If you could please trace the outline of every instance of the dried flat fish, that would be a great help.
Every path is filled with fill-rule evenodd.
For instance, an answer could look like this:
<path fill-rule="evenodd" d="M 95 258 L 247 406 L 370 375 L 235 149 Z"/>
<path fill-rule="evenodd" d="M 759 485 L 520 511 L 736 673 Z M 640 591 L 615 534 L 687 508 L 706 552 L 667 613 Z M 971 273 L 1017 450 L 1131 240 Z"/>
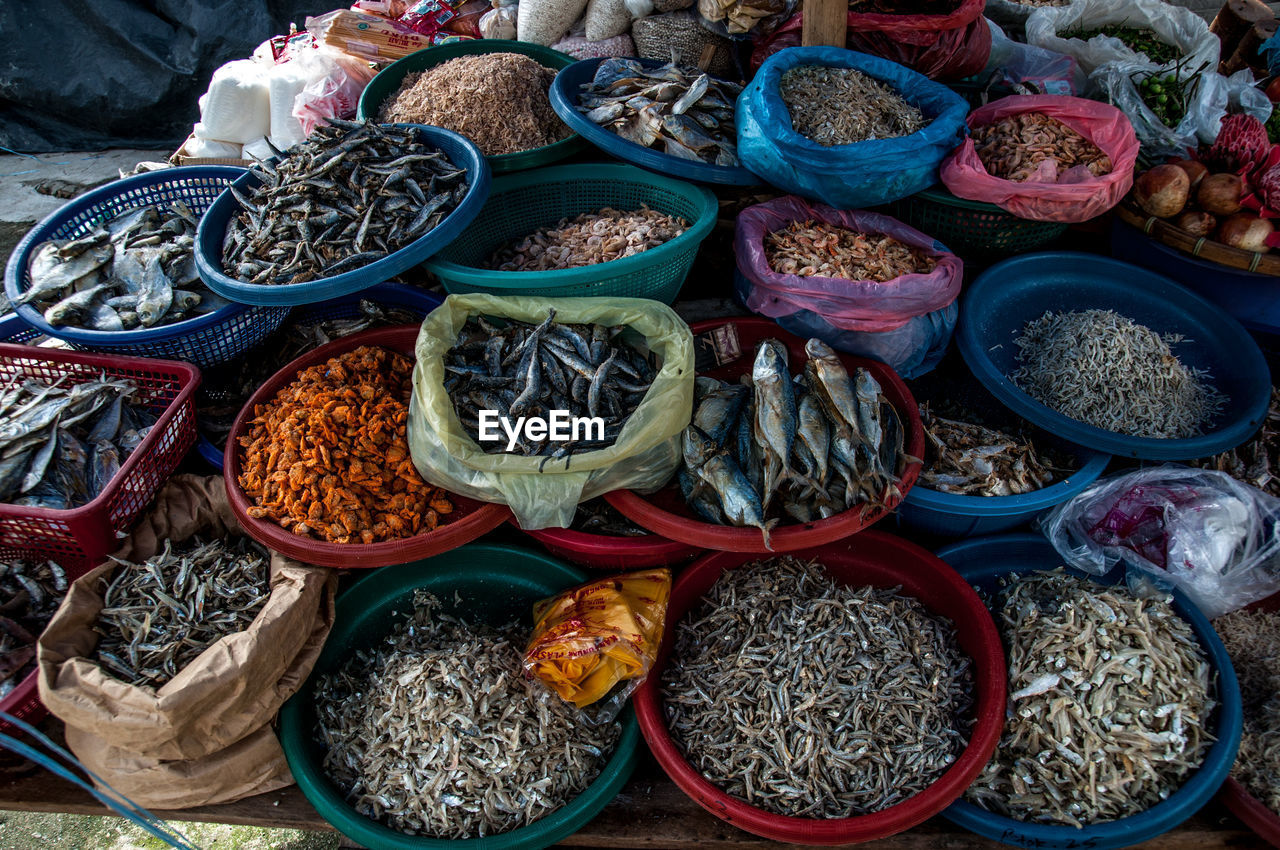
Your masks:
<path fill-rule="evenodd" d="M 1213 623 L 1226 648 L 1239 681 L 1243 706 L 1243 732 L 1240 747 L 1230 775 L 1245 786 L 1249 793 L 1280 816 L 1280 612 L 1242 609 L 1215 619 Z"/>
<path fill-rule="evenodd" d="M 0 561 L 0 698 L 6 696 L 30 673 L 36 669 L 36 640 L 56 611 L 68 589 L 68 581 L 64 570 L 52 560 L 39 562 L 16 559 Z"/>
<path fill-rule="evenodd" d="M 1215 705 L 1209 662 L 1191 626 L 1176 613 L 1168 596 L 1141 598 L 1124 586 L 1107 586 L 1059 571 L 1010 576 L 998 599 L 998 622 L 1007 652 L 1010 694 L 1005 727 L 993 758 L 966 793 L 968 800 L 984 808 L 1021 821 L 1081 827 L 1140 813 L 1165 799 L 1201 764 L 1214 738 L 1206 727 Z"/>
<path fill-rule="evenodd" d="M 780 94 L 788 109 L 793 130 L 823 146 L 848 144 L 875 139 L 899 138 L 920 131 L 931 122 L 920 110 L 908 102 L 890 87 L 855 69 L 818 66 L 797 66 L 783 73 L 780 83 Z"/>
<path fill-rule="evenodd" d="M 667 723 L 677 747 L 702 775 L 730 795 L 772 813 L 799 817 L 840 818 L 877 812 L 917 794 L 939 777 L 964 751 L 972 723 L 972 661 L 958 649 L 954 625 L 894 589 L 856 588 L 836 583 L 817 562 L 787 557 L 750 563 L 722 574 L 697 607 L 677 623 L 673 650 L 660 682 Z"/>
<path fill-rule="evenodd" d="M 778 273 L 802 276 L 818 276 L 860 281 L 888 282 L 904 275 L 930 273 L 938 262 L 920 249 L 883 234 L 862 232 L 824 222 L 791 222 L 785 228 L 767 234 L 764 241 L 766 256 L 772 270 Z"/>
<path fill-rule="evenodd" d="M 1071 418 L 1110 431 L 1143 438 L 1176 439 L 1203 434 L 1227 400 L 1210 382 L 1213 377 L 1205 370 L 1187 368 L 1173 353 L 1170 346 L 1185 341 L 1181 335 L 1158 333 L 1113 311 L 1096 310 L 1057 312 L 1049 311 L 1026 324 L 1016 339 L 1019 367 L 1011 376 L 1019 388 L 1038 401 Z"/>
<path fill-rule="evenodd" d="M 632 256 L 665 243 L 683 234 L 689 228 L 689 222 L 681 217 L 664 214 L 642 205 L 640 210 L 626 212 L 606 207 L 595 213 L 584 213 L 572 219 L 566 217 L 553 226 L 540 229 L 497 250 L 488 263 L 489 268 L 501 271 L 541 271 L 574 268 L 601 263 Z"/>
<path fill-rule="evenodd" d="M 569 802 L 593 782 L 617 744 L 620 729 L 617 723 L 585 723 L 574 706 L 523 674 L 522 651 L 527 631 L 515 623 L 499 628 L 477 627 L 439 612 L 440 602 L 425 591 L 416 592 L 412 617 L 401 620 L 375 649 L 357 652 L 343 667 L 321 676 L 315 692 L 318 743 L 324 748 L 323 769 L 358 812 L 406 834 L 463 840 L 502 833 L 537 821 Z"/>
<path fill-rule="evenodd" d="M 993 497 L 1024 494 L 1038 490 L 1066 476 L 1071 471 L 1056 466 L 1050 459 L 1041 457 L 1030 440 L 976 424 L 936 416 L 925 403 L 921 408 L 921 416 L 929 450 L 919 477 L 919 485 L 946 493 Z"/>
<path fill-rule="evenodd" d="M 1111 173 L 1112 163 L 1109 157 L 1091 141 L 1061 121 L 1037 110 L 1005 117 L 975 129 L 971 135 L 976 153 L 986 170 L 994 176 L 1016 182 L 1043 182 L 1047 183 L 1076 182 L 1075 175 L 1099 177 Z"/>

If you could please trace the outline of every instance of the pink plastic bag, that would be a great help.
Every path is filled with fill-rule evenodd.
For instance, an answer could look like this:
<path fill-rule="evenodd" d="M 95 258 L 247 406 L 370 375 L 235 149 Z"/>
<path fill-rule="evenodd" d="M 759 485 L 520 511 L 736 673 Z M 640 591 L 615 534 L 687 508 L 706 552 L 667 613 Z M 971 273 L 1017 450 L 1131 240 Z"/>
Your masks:
<path fill-rule="evenodd" d="M 797 196 L 787 196 L 743 209 L 736 222 L 735 249 L 738 272 L 752 284 L 746 299 L 749 310 L 775 319 L 804 309 L 820 315 L 831 325 L 848 331 L 883 332 L 899 329 L 911 319 L 951 305 L 961 290 L 963 262 L 955 255 L 944 250 L 936 240 L 888 216 L 864 211 L 843 211 L 821 204 L 812 204 Z M 918 248 L 938 261 L 933 271 L 925 274 L 908 274 L 884 283 L 775 273 L 769 265 L 764 246 L 765 236 L 795 221 L 819 221 L 867 233 L 881 233 Z"/>
<path fill-rule="evenodd" d="M 987 172 L 977 154 L 973 141 L 968 138 L 942 162 L 940 179 L 954 195 L 961 198 L 992 203 L 1021 218 L 1039 221 L 1078 223 L 1094 218 L 1118 204 L 1131 188 L 1139 144 L 1128 118 L 1118 109 L 1107 104 L 1070 96 L 1050 95 L 1015 95 L 995 101 L 972 112 L 967 123 L 971 129 L 984 126 L 1005 117 L 1031 111 L 1038 111 L 1055 118 L 1091 141 L 1110 157 L 1112 168 L 1110 173 L 1101 177 L 1073 174 L 1074 169 L 1059 176 L 1057 183 L 1035 182 L 1016 182 L 996 177 Z"/>
<path fill-rule="evenodd" d="M 304 133 L 308 136 L 317 125 L 325 123 L 328 118 L 355 118 L 360 95 L 376 72 L 369 62 L 332 49 L 324 48 L 318 52 L 329 67 L 328 74 L 307 84 L 295 98 L 292 113 L 300 122 Z"/>

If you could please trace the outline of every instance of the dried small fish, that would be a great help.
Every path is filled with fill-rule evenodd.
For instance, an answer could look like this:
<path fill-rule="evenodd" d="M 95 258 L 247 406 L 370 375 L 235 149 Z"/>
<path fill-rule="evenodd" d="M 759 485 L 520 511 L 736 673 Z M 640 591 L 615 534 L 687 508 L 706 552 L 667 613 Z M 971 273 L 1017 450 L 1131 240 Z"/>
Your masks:
<path fill-rule="evenodd" d="M 908 102 L 890 87 L 855 69 L 818 66 L 797 66 L 783 73 L 780 83 L 780 94 L 788 109 L 793 130 L 823 146 L 841 145 L 876 139 L 898 138 L 920 131 L 931 122 L 918 108 Z"/>
<path fill-rule="evenodd" d="M 318 743 L 324 748 L 323 769 L 359 813 L 406 834 L 464 840 L 499 834 L 537 821 L 568 803 L 592 783 L 615 748 L 621 728 L 615 723 L 585 723 L 576 709 L 543 685 L 524 677 L 521 650 L 528 634 L 517 623 L 497 628 L 477 627 L 439 612 L 442 603 L 424 591 L 416 592 L 412 617 L 401 620 L 375 649 L 357 652 L 343 667 L 321 676 L 315 692 Z"/>
<path fill-rule="evenodd" d="M 241 209 L 229 222 L 222 248 L 223 272 L 243 282 L 265 285 L 291 285 L 356 270 L 383 258 L 429 233 L 452 212 L 470 190 L 466 172 L 443 152 L 420 140 L 416 129 L 329 119 L 329 124 L 318 126 L 307 140 L 289 149 L 277 163 L 259 162 L 250 168 L 262 182 L 247 196 L 231 188 Z"/>
<path fill-rule="evenodd" d="M 160 688 L 220 638 L 243 631 L 256 617 L 270 596 L 269 566 L 271 554 L 261 545 L 244 536 L 203 542 L 198 536 L 176 547 L 167 539 L 161 552 L 139 563 L 111 557 L 119 565 L 110 579 L 94 630 L 99 636 L 93 657 L 109 673 L 130 684 Z"/>
<path fill-rule="evenodd" d="M 937 266 L 937 261 L 920 249 L 883 234 L 862 232 L 819 221 L 794 222 L 788 224 L 786 228 L 767 234 L 764 241 L 766 256 L 773 271 L 783 274 L 840 278 L 848 280 L 886 282 L 908 274 L 927 274 Z"/>
<path fill-rule="evenodd" d="M 1094 310 L 1055 313 L 1051 310 L 1026 324 L 1017 339 L 1019 368 L 1011 376 L 1019 388 L 1038 401 L 1071 418 L 1109 431 L 1146 438 L 1179 439 L 1203 433 L 1227 400 L 1210 382 L 1213 377 L 1205 370 L 1187 368 L 1173 353 L 1170 347 L 1184 341 L 1182 335 L 1158 333 L 1112 310 Z"/>
<path fill-rule="evenodd" d="M 572 526 L 572 530 L 605 536 L 633 537 L 650 536 L 651 532 L 634 524 L 602 498 L 597 498 L 580 503 L 577 508 Z"/>
<path fill-rule="evenodd" d="M 8 695 L 27 675 L 35 670 L 36 640 L 56 611 L 68 589 L 68 579 L 63 569 L 54 561 L 35 562 L 17 559 L 0 561 L 0 699 Z"/>
<path fill-rule="evenodd" d="M 667 242 L 683 234 L 689 228 L 689 222 L 681 217 L 662 214 L 643 205 L 639 211 L 625 212 L 606 207 L 595 213 L 584 213 L 572 219 L 563 218 L 556 225 L 540 229 L 497 250 L 489 262 L 489 268 L 501 271 L 541 271 L 574 268 L 606 262 L 634 255 Z"/>
<path fill-rule="evenodd" d="M 1112 171 L 1111 159 L 1092 142 L 1061 121 L 1037 110 L 1005 117 L 973 130 L 971 135 L 976 153 L 987 171 L 994 176 L 1016 182 L 1078 182 L 1077 177 L 1100 177 Z"/>
<path fill-rule="evenodd" d="M 919 793 L 940 776 L 965 749 L 972 723 L 972 662 L 959 650 L 953 623 L 929 612 L 920 602 L 893 589 L 857 588 L 836 583 L 819 564 L 787 557 L 750 563 L 723 573 L 697 607 L 677 623 L 673 651 L 660 680 L 667 725 L 678 748 L 703 776 L 732 796 L 772 813 L 799 817 L 840 818 L 877 812 Z"/>
<path fill-rule="evenodd" d="M 922 404 L 921 416 L 929 449 L 919 479 L 919 485 L 946 493 L 995 497 L 1024 494 L 1040 489 L 1069 474 L 1070 470 L 1058 467 L 1050 460 L 1039 455 L 1031 441 L 973 423 L 944 418 L 931 413 L 927 404 Z"/>
<path fill-rule="evenodd" d="M 1243 705 L 1244 728 L 1239 750 L 1231 775 L 1245 786 L 1248 792 L 1280 816 L 1280 612 L 1242 609 L 1215 619 L 1213 623 L 1230 657 L 1239 681 Z"/>
<path fill-rule="evenodd" d="M 1141 598 L 1122 585 L 1109 587 L 1059 571 L 1010 576 L 996 603 L 1008 661 L 1010 695 L 1005 727 L 995 755 L 965 795 L 969 802 L 1020 821 L 1084 826 L 1137 814 L 1167 798 L 1202 762 L 1213 738 L 1206 726 L 1215 705 L 1209 662 L 1190 625 L 1177 615 L 1168 596 Z"/>
<path fill-rule="evenodd" d="M 1271 400 L 1266 417 L 1258 434 L 1249 442 L 1214 457 L 1190 462 L 1193 466 L 1225 472 L 1234 478 L 1258 488 L 1274 496 L 1280 496 L 1280 389 L 1273 387 Z"/>

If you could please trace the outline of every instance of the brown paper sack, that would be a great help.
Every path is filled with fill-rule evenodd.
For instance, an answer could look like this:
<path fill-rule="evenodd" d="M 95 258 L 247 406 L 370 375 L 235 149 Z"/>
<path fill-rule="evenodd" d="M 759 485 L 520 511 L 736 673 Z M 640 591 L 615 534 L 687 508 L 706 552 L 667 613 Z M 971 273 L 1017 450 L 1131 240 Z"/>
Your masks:
<path fill-rule="evenodd" d="M 336 574 L 324 568 L 307 566 L 272 552 L 270 567 L 271 597 L 246 630 L 219 639 L 160 688 L 127 684 L 90 660 L 98 638 L 93 628 L 103 604 L 102 595 L 117 565 L 109 560 L 75 582 L 38 642 L 39 693 L 50 712 L 70 726 L 141 757 L 160 760 L 193 760 L 225 749 L 270 724 L 284 701 L 298 690 L 310 672 L 333 624 Z M 175 475 L 160 493 L 154 506 L 114 556 L 137 563 L 163 550 L 165 538 L 178 544 L 198 533 L 205 539 L 242 533 L 231 510 L 222 478 Z"/>
<path fill-rule="evenodd" d="M 273 729 L 265 726 L 223 750 L 198 759 L 186 760 L 163 760 L 148 758 L 113 746 L 91 733 L 70 727 L 66 729 L 67 744 L 84 765 L 137 805 L 151 809 L 170 810 L 232 802 L 250 796 L 283 788 L 293 783 L 282 748 Z"/>

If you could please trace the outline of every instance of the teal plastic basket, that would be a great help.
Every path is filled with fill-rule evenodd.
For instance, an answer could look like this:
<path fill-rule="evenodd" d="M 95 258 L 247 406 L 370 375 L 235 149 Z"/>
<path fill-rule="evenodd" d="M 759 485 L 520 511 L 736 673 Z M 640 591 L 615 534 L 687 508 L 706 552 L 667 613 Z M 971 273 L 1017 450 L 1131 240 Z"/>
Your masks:
<path fill-rule="evenodd" d="M 503 176 L 494 180 L 488 202 L 462 234 L 423 264 L 450 294 L 479 293 L 505 295 L 642 297 L 672 304 L 683 285 L 700 245 L 714 226 L 719 206 L 714 195 L 707 189 L 623 164 L 589 164 L 553 167 Z M 680 216 L 690 222 L 689 230 L 675 239 L 635 255 L 595 265 L 553 271 L 503 272 L 486 268 L 489 258 L 502 246 L 562 220 L 609 207 L 626 211 L 637 210 L 643 205 L 666 214 Z"/>

